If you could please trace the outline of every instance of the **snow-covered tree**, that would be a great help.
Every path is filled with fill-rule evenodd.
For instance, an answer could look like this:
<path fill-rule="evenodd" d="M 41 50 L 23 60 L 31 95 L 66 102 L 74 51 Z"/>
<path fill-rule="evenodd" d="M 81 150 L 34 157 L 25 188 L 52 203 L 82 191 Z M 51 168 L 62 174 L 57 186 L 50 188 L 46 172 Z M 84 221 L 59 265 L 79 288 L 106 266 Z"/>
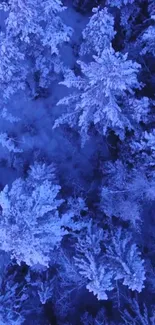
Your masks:
<path fill-rule="evenodd" d="M 88 213 L 88 208 L 83 198 L 79 197 L 76 198 L 70 197 L 67 200 L 67 209 L 65 213 L 63 215 L 63 220 L 64 226 L 65 226 L 70 229 L 70 235 L 71 233 L 75 235 L 78 230 L 78 233 L 87 227 L 89 221 L 88 217 L 85 216 L 85 218 L 83 221 L 82 213 Z"/>
<path fill-rule="evenodd" d="M 145 131 L 140 133 L 137 132 L 134 137 L 133 136 L 129 144 L 131 150 L 130 151 L 130 156 L 140 167 L 140 163 L 144 162 L 143 163 L 143 167 L 145 167 L 147 173 L 149 174 L 151 167 L 152 169 L 155 165 L 155 131 L 153 128 L 152 130 L 150 129 L 149 131 Z"/>
<path fill-rule="evenodd" d="M 122 47 L 125 40 L 125 44 L 126 46 L 128 44 L 128 40 L 132 37 L 133 33 L 133 30 L 135 30 L 135 27 L 138 20 L 138 16 L 140 15 L 141 10 L 140 6 L 141 0 L 113 0 L 115 1 L 110 0 L 106 0 L 106 5 L 110 7 L 115 7 L 111 9 L 113 10 L 117 18 L 117 22 L 119 18 L 121 27 L 121 31 L 123 31 L 122 36 L 124 33 L 125 38 L 124 40 L 124 36 L 121 43 Z"/>
<path fill-rule="evenodd" d="M 0 194 L 1 215 L 0 228 L 0 243 L 1 249 L 7 252 L 10 252 L 12 257 L 16 259 L 18 263 L 24 262 L 28 265 L 33 265 L 38 263 L 42 265 L 48 266 L 50 259 L 50 252 L 54 249 L 59 246 L 63 237 L 68 232 L 63 227 L 63 223 L 58 210 L 63 201 L 64 200 L 58 198 L 59 192 L 61 188 L 54 179 L 54 172 L 52 166 L 47 166 L 44 164 L 36 164 L 31 167 L 28 177 L 24 180 L 20 178 L 13 182 L 11 190 L 7 185 Z"/>
<path fill-rule="evenodd" d="M 138 38 L 138 45 L 142 48 L 140 54 L 143 55 L 150 55 L 154 56 L 155 54 L 155 36 L 154 38 L 155 30 L 155 2 L 151 0 L 149 0 L 148 3 L 148 9 L 149 19 L 146 20 L 146 23 L 148 24 L 144 24 L 144 27 Z"/>
<path fill-rule="evenodd" d="M 40 302 L 44 305 L 53 295 L 54 289 L 54 277 L 52 278 L 50 278 L 48 270 L 43 267 L 41 268 L 39 265 L 39 271 L 37 274 L 37 269 L 35 266 L 35 273 L 32 267 L 26 276 L 26 285 L 30 290 L 30 291 L 34 292 L 35 296 L 38 295 L 39 297 Z"/>
<path fill-rule="evenodd" d="M 135 169 L 131 170 L 120 161 L 119 160 L 114 163 L 108 163 L 104 167 L 105 176 L 101 194 L 101 207 L 107 216 L 111 217 L 114 216 L 126 221 L 130 221 L 131 225 L 135 227 L 142 222 L 141 218 L 141 214 L 143 209 L 144 202 L 148 202 L 151 200 L 153 201 L 155 197 L 153 193 L 154 185 L 155 184 L 154 179 L 147 177 L 144 171 L 139 170 Z"/>
<path fill-rule="evenodd" d="M 132 29 L 134 26 L 136 19 L 138 16 L 140 12 L 140 8 L 136 2 L 134 1 L 130 1 L 125 5 L 120 8 L 120 20 L 121 26 L 125 29 L 126 33 L 126 38 L 132 36 Z"/>
<path fill-rule="evenodd" d="M 109 13 L 107 8 L 102 9 L 96 8 L 97 9 L 93 9 L 93 14 L 88 23 L 86 27 L 82 32 L 83 40 L 80 50 L 80 55 L 82 56 L 88 54 L 95 54 L 100 55 L 105 48 L 109 48 L 112 40 L 114 37 L 116 33 L 114 30 L 114 20 L 113 16 Z"/>
<path fill-rule="evenodd" d="M 77 299 L 81 294 L 86 284 L 86 280 L 80 275 L 74 261 L 72 257 L 72 253 L 67 249 L 60 249 L 56 254 L 56 259 L 55 259 L 57 267 L 57 271 L 56 274 L 53 279 L 52 302 L 53 302 L 55 311 L 60 324 L 61 324 L 61 320 L 64 324 L 64 318 L 74 311 L 74 304 L 76 303 Z"/>
<path fill-rule="evenodd" d="M 107 5 L 114 7 L 120 8 L 125 5 L 130 4 L 132 4 L 136 1 L 134 0 L 108 0 L 106 1 Z"/>
<path fill-rule="evenodd" d="M 154 178 L 155 156 L 155 134 L 154 129 L 150 127 L 146 127 L 146 129 L 144 132 L 142 128 L 137 128 L 133 135 L 131 135 L 127 138 L 126 142 L 121 144 L 120 149 L 120 158 L 123 162 L 127 162 L 132 166 L 134 166 L 135 174 L 137 169 L 137 174 L 141 175 L 142 178 L 145 179 L 145 183 L 146 193 L 148 192 L 148 195 L 146 195 L 148 201 L 150 200 L 154 200 L 153 189 Z M 149 125 L 153 125 L 152 123 Z M 152 116 L 151 119 L 152 121 Z M 131 175 L 131 170 L 130 173 Z"/>
<path fill-rule="evenodd" d="M 18 140 L 16 144 L 16 141 L 12 138 L 11 138 L 6 134 L 8 133 L 0 133 L 0 142 L 1 146 L 5 148 L 10 152 L 19 153 L 17 152 L 22 152 L 23 150 L 19 148 L 18 149 L 17 143 L 18 145 Z"/>
<path fill-rule="evenodd" d="M 145 30 L 140 39 L 140 41 L 142 45 L 142 49 L 141 53 L 142 55 L 147 53 L 151 53 L 154 57 L 155 53 L 155 25 L 151 26 L 150 26 Z M 154 16 L 154 21 L 155 19 L 155 14 Z"/>
<path fill-rule="evenodd" d="M 61 14 L 65 9 L 60 0 L 56 0 L 41 2 L 37 0 L 29 0 L 25 2 L 17 0 L 11 0 L 6 3 L 1 3 L 1 8 L 7 12 L 7 16 L 5 21 L 6 29 L 5 36 L 6 42 L 10 42 L 9 46 L 13 48 L 11 42 L 15 41 L 18 47 L 17 55 L 20 50 L 25 59 L 22 65 L 19 64 L 18 68 L 24 69 L 25 65 L 29 62 L 29 77 L 35 73 L 37 73 L 39 77 L 38 83 L 40 87 L 47 87 L 53 72 L 60 72 L 61 68 L 61 64 L 59 56 L 59 49 L 64 42 L 68 42 L 73 30 L 64 24 L 59 14 Z M 14 60 L 19 60 L 18 56 L 14 55 Z M 24 75 L 23 78 L 25 80 Z"/>
<path fill-rule="evenodd" d="M 0 117 L 4 119 L 6 121 L 11 122 L 9 123 L 19 122 L 21 119 L 15 116 L 14 116 L 10 113 L 9 113 L 7 108 L 5 106 L 0 113 Z"/>
<path fill-rule="evenodd" d="M 102 134 L 105 135 L 109 129 L 114 131 L 120 138 L 124 138 L 126 128 L 132 129 L 132 125 L 130 122 L 130 116 L 126 116 L 129 108 L 124 107 L 123 103 L 126 93 L 133 95 L 135 87 L 139 89 L 140 85 L 137 79 L 137 74 L 140 68 L 140 65 L 127 59 L 127 54 L 123 55 L 118 52 L 116 53 L 111 47 L 103 51 L 100 57 L 94 56 L 94 61 L 88 64 L 78 61 L 83 75 L 76 77 L 70 70 L 65 77 L 65 80 L 60 83 L 70 88 L 76 88 L 77 90 L 71 93 L 71 95 L 62 99 L 58 103 L 58 105 L 67 105 L 67 112 L 55 121 L 54 128 L 62 124 L 69 124 L 70 127 L 77 127 L 82 138 L 82 143 L 85 143 L 89 136 L 89 130 L 92 125 Z"/>
<path fill-rule="evenodd" d="M 1 32 L 0 35 L 0 91 L 2 103 L 4 104 L 4 101 L 7 101 L 10 97 L 12 95 L 22 88 L 23 90 L 25 86 L 25 82 L 28 72 L 28 68 L 27 70 L 26 64 L 24 60 L 25 59 L 25 55 L 21 52 L 18 46 L 15 41 L 11 38 L 6 36 L 5 34 Z"/>
<path fill-rule="evenodd" d="M 142 260 L 141 255 L 136 245 L 133 241 L 132 235 L 129 231 L 125 231 L 125 229 L 117 228 L 116 231 L 112 231 L 109 236 L 109 240 L 107 240 L 105 244 L 106 246 L 106 250 L 107 266 L 109 263 L 109 267 L 115 275 L 115 280 L 122 280 L 124 285 L 129 286 L 127 287 L 133 291 L 135 290 L 141 292 L 144 287 L 145 273 L 144 264 L 144 260 Z"/>
<path fill-rule="evenodd" d="M 87 280 L 86 288 L 95 295 L 97 296 L 98 300 L 108 300 L 107 292 L 113 290 L 116 284 L 115 280 L 121 280 L 121 282 L 131 290 L 141 292 L 144 286 L 145 275 L 144 262 L 140 255 L 141 255 L 136 245 L 133 241 L 132 233 L 121 228 L 118 228 L 111 231 L 107 231 L 104 233 L 102 229 L 95 226 L 89 226 L 85 237 L 79 237 L 76 249 L 75 262 L 80 274 Z"/>
<path fill-rule="evenodd" d="M 6 20 L 6 32 L 9 36 L 13 37 L 18 38 L 26 43 L 29 43 L 33 41 L 38 41 L 40 40 L 43 46 L 49 46 L 51 50 L 51 54 L 58 53 L 58 46 L 63 42 L 68 40 L 68 35 L 71 31 L 71 29 L 64 25 L 61 19 L 57 14 L 63 12 L 65 8 L 62 4 L 61 0 L 47 0 L 43 3 L 38 0 L 29 0 L 25 3 L 24 1 L 14 0 L 9 0 L 6 8 L 4 9 L 8 11 L 8 16 Z"/>
<path fill-rule="evenodd" d="M 125 98 L 124 105 L 126 109 L 127 115 L 131 121 L 132 125 L 138 128 L 139 128 L 140 121 L 146 124 L 148 120 L 148 116 L 150 112 L 150 102 L 148 97 L 137 98 L 134 96 L 128 96 Z"/>
<path fill-rule="evenodd" d="M 150 14 L 150 16 L 155 15 L 155 4 L 154 0 L 149 0 L 148 3 L 149 3 L 148 10 Z"/>
<path fill-rule="evenodd" d="M 3 325 L 8 325 L 6 324 L 15 325 L 21 325 L 23 324 L 25 319 L 22 314 L 21 309 L 23 305 L 24 301 L 26 301 L 28 297 L 25 293 L 23 289 L 22 291 L 17 281 L 15 284 L 15 280 L 14 280 L 12 275 L 9 276 L 6 276 L 4 279 L 3 284 L 0 289 L 0 324 Z"/>
<path fill-rule="evenodd" d="M 112 270 L 108 270 L 107 266 L 104 263 L 100 245 L 103 240 L 103 230 L 96 227 L 92 227 L 90 223 L 88 231 L 84 239 L 79 238 L 77 246 L 77 253 L 75 258 L 75 262 L 78 268 L 80 273 L 88 282 L 86 288 L 95 295 L 96 295 L 98 300 L 108 300 L 107 291 L 113 290 L 114 286 L 112 282 L 114 274 Z"/>

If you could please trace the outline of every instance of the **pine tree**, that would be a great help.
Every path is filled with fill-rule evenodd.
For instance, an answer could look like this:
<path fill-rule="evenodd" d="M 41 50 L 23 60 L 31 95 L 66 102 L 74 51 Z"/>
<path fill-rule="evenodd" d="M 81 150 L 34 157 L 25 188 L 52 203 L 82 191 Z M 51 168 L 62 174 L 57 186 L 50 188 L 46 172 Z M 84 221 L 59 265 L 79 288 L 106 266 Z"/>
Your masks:
<path fill-rule="evenodd" d="M 16 52 L 22 52 L 21 56 L 25 58 L 23 64 L 19 64 L 18 69 L 24 67 L 28 64 L 27 74 L 29 71 L 29 77 L 36 73 L 39 77 L 38 83 L 40 87 L 47 87 L 50 81 L 51 75 L 53 72 L 58 73 L 60 72 L 62 63 L 59 57 L 59 50 L 63 43 L 68 42 L 73 30 L 64 24 L 59 15 L 65 10 L 65 8 L 60 0 L 53 0 L 51 1 L 47 0 L 43 3 L 38 0 L 28 0 L 27 2 L 16 0 L 11 0 L 6 3 L 2 3 L 0 8 L 7 12 L 7 17 L 5 21 L 5 28 L 6 26 L 5 36 L 6 42 L 9 42 L 9 46 L 13 48 L 11 42 L 16 43 L 17 47 Z M 20 57 L 14 55 L 14 60 L 19 60 Z M 24 82 L 26 78 L 24 74 L 23 75 Z"/>
<path fill-rule="evenodd" d="M 48 266 L 50 259 L 50 252 L 54 249 L 59 246 L 63 237 L 67 233 L 63 227 L 63 223 L 59 214 L 59 206 L 62 204 L 63 200 L 58 198 L 58 195 L 61 188 L 54 179 L 53 168 L 52 166 L 40 165 L 36 164 L 30 168 L 28 177 L 24 180 L 20 178 L 13 182 L 11 189 L 6 185 L 0 195 L 0 202 L 2 210 L 1 213 L 1 222 L 0 230 L 1 236 L 0 243 L 1 249 L 7 252 L 10 252 L 12 257 L 16 259 L 17 263 L 25 262 L 28 265 L 38 264 Z"/>
<path fill-rule="evenodd" d="M 129 221 L 131 225 L 135 228 L 139 227 L 143 220 L 141 215 L 143 210 L 144 204 L 154 199 L 153 191 L 154 185 L 154 179 L 146 175 L 144 170 L 136 169 L 130 169 L 119 160 L 114 163 L 108 163 L 104 167 L 104 173 L 105 171 L 104 180 L 104 185 L 102 189 L 101 196 L 101 207 L 107 216 L 111 217 L 114 216 L 126 221 Z"/>
<path fill-rule="evenodd" d="M 99 55 L 102 53 L 103 49 L 110 47 L 112 39 L 113 39 L 116 33 L 114 30 L 114 20 L 113 16 L 109 13 L 107 8 L 105 8 L 101 10 L 99 8 L 93 9 L 93 14 L 89 21 L 89 22 L 86 27 L 83 31 L 82 33 L 83 39 L 80 50 L 80 55 L 83 56 L 87 54 L 95 54 Z"/>
<path fill-rule="evenodd" d="M 134 89 L 141 87 L 137 79 L 137 74 L 140 68 L 140 65 L 127 59 L 127 54 L 123 55 L 120 53 L 115 51 L 110 47 L 103 50 L 101 57 L 95 56 L 93 62 L 86 64 L 81 61 L 77 61 L 81 68 L 82 76 L 76 76 L 69 70 L 65 77 L 65 81 L 60 83 L 70 88 L 76 88 L 75 92 L 71 92 L 71 95 L 62 99 L 58 103 L 58 105 L 66 105 L 68 112 L 63 115 L 55 121 L 54 128 L 62 124 L 67 124 L 71 127 L 77 127 L 82 138 L 82 144 L 84 144 L 89 137 L 89 131 L 91 126 L 94 126 L 102 135 L 106 135 L 109 130 L 113 130 L 122 140 L 124 137 L 126 128 L 131 129 L 130 116 L 127 115 L 128 109 L 126 113 L 123 102 L 127 94 L 134 95 Z"/>
<path fill-rule="evenodd" d="M 79 238 L 78 243 L 76 247 L 77 252 L 75 258 L 75 262 L 79 270 L 79 273 L 86 279 L 88 283 L 87 282 L 86 288 L 95 295 L 96 295 L 98 300 L 108 300 L 107 291 L 113 290 L 114 286 L 112 279 L 114 275 L 113 270 L 108 269 L 107 265 L 105 265 L 101 251 L 101 247 L 100 245 L 103 240 L 103 230 L 95 226 L 93 228 L 90 222 L 87 234 L 83 239 Z"/>
<path fill-rule="evenodd" d="M 6 37 L 4 33 L 1 32 L 0 35 L 0 81 L 1 105 L 4 105 L 4 101 L 7 101 L 11 96 L 12 95 L 17 92 L 17 91 L 25 88 L 25 82 L 28 72 L 28 70 L 24 60 L 25 60 L 25 56 L 20 50 L 18 47 L 17 43 L 11 38 L 10 37 Z"/>
<path fill-rule="evenodd" d="M 106 250 L 107 264 L 112 271 L 115 275 L 115 280 L 122 280 L 124 285 L 129 286 L 127 287 L 133 291 L 137 290 L 135 291 L 141 292 L 144 287 L 145 274 L 144 261 L 141 257 L 141 255 L 136 245 L 133 241 L 132 235 L 129 231 L 125 231 L 125 229 L 119 228 L 111 232 L 109 236 L 109 241 L 107 238 L 106 245 Z"/>

